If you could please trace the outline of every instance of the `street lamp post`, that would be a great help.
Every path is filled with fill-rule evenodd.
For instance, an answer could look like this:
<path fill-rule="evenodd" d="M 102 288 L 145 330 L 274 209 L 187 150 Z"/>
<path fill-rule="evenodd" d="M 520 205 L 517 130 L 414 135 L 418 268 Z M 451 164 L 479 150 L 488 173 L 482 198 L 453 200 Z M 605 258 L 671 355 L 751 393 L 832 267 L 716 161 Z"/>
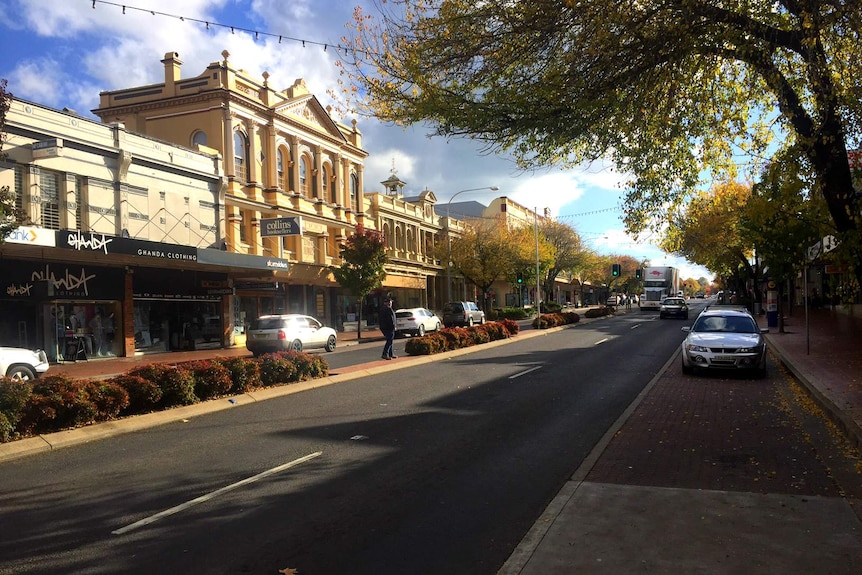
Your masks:
<path fill-rule="evenodd" d="M 489 187 L 484 187 L 461 190 L 452 195 L 447 202 L 446 207 L 446 211 L 447 255 L 447 302 L 452 301 L 452 289 L 451 266 L 451 236 L 450 207 L 452 200 L 462 193 L 485 190 L 496 191 L 500 189 L 496 186 L 487 186 Z"/>

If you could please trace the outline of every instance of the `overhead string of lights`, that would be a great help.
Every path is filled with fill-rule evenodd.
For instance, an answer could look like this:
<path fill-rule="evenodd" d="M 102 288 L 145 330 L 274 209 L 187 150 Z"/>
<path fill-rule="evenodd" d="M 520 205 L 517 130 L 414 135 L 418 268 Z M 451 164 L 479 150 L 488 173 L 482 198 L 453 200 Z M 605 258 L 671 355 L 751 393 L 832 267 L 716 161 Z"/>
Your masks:
<path fill-rule="evenodd" d="M 122 14 L 126 14 L 127 9 L 133 11 L 148 13 L 154 16 L 161 16 L 176 19 L 185 22 L 194 22 L 204 25 L 206 29 L 216 28 L 229 29 L 233 35 L 238 31 L 254 35 L 255 41 L 259 40 L 262 36 L 277 39 L 279 44 L 285 41 L 300 43 L 304 49 L 307 45 L 323 47 L 325 53 L 330 46 L 339 51 L 351 52 L 351 49 L 337 44 L 325 43 L 307 39 L 298 38 L 287 35 L 268 32 L 227 24 L 179 15 L 162 12 L 146 8 L 142 8 L 105 0 L 92 0 L 92 8 L 96 10 L 97 4 L 107 5 L 122 8 Z"/>

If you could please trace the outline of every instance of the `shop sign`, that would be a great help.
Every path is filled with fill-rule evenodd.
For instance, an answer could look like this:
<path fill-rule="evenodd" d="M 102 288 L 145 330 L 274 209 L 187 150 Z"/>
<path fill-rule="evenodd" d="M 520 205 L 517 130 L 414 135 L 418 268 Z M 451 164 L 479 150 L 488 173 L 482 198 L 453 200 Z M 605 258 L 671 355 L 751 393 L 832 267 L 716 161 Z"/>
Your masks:
<path fill-rule="evenodd" d="M 32 145 L 32 154 L 34 159 L 49 157 L 56 157 L 62 155 L 63 144 L 63 140 L 59 138 L 53 138 L 34 142 Z"/>
<path fill-rule="evenodd" d="M 26 226 L 20 226 L 7 234 L 3 242 L 16 244 L 35 245 L 49 247 L 55 247 L 55 231 L 46 229 Z"/>
<path fill-rule="evenodd" d="M 29 299 L 43 299 L 47 297 L 62 299 L 84 298 L 89 299 L 122 299 L 123 289 L 122 271 L 114 269 L 72 264 L 36 264 L 24 263 L 18 264 L 10 263 L 5 271 L 4 278 L 0 284 L 2 288 L 2 297 Z"/>
<path fill-rule="evenodd" d="M 262 237 L 284 236 L 291 235 L 301 235 L 302 221 L 302 217 L 289 217 L 266 219 L 260 219 L 260 233 Z"/>
<path fill-rule="evenodd" d="M 57 247 L 75 250 L 81 252 L 98 252 L 106 254 L 116 254 L 137 256 L 143 258 L 149 259 L 196 262 L 198 249 L 194 247 L 127 238 L 92 232 L 62 230 L 57 232 Z"/>
<path fill-rule="evenodd" d="M 282 270 L 288 270 L 290 266 L 289 260 L 278 258 L 229 252 L 207 248 L 201 248 L 197 250 L 197 261 L 204 264 L 253 269 Z"/>

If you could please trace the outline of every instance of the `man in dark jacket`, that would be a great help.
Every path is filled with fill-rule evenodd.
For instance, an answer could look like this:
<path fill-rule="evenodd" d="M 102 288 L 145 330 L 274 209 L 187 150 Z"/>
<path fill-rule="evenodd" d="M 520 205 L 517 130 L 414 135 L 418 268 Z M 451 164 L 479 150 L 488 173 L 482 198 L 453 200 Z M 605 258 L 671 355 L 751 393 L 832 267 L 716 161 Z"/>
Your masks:
<path fill-rule="evenodd" d="M 394 309 L 392 307 L 392 299 L 386 296 L 379 315 L 379 326 L 381 331 L 385 337 L 385 343 L 381 359 L 390 360 L 397 357 L 393 355 L 393 342 L 396 330 L 396 318 Z"/>

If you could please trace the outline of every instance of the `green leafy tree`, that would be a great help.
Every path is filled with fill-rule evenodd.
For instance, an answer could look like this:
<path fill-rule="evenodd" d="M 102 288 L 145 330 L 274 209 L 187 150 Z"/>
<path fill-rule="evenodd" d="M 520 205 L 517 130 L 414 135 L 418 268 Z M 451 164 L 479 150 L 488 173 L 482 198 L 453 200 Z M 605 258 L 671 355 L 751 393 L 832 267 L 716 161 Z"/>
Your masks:
<path fill-rule="evenodd" d="M 754 187 L 740 223 L 741 231 L 757 245 L 759 257 L 766 262 L 770 279 L 775 281 L 780 293 L 784 291 L 784 284 L 795 277 L 805 264 L 808 248 L 832 232 L 830 223 L 822 197 L 809 195 L 810 183 L 805 178 L 807 170 L 799 164 L 806 161 L 790 149 L 778 156 L 767 168 L 759 181 Z M 779 330 L 783 331 L 783 313 L 779 313 Z"/>
<path fill-rule="evenodd" d="M 15 205 L 15 196 L 14 192 L 10 190 L 9 186 L 2 186 L 0 189 L 0 245 L 4 242 L 8 234 L 18 228 L 21 221 L 23 221 L 24 215 Z M 7 85 L 7 81 L 3 78 L 0 82 L 0 161 L 6 158 L 1 149 L 5 140 L 4 131 L 6 115 L 11 105 L 12 94 L 6 91 Z"/>
<path fill-rule="evenodd" d="M 358 11 L 344 56 L 345 96 L 359 98 L 363 109 L 383 120 L 401 124 L 427 123 L 441 136 L 466 136 L 485 143 L 489 151 L 510 151 L 525 167 L 554 164 L 573 165 L 606 157 L 633 176 L 626 190 L 624 221 L 632 234 L 665 224 L 665 213 L 675 211 L 700 184 L 701 173 L 711 180 L 734 180 L 741 153 L 758 165 L 776 136 L 799 148 L 806 158 L 814 181 L 813 193 L 822 195 L 840 240 L 853 250 L 853 261 L 862 261 L 860 201 L 853 188 L 848 153 L 862 138 L 862 77 L 855 68 L 862 59 L 862 3 L 854 0 L 725 0 L 655 0 L 615 2 L 604 0 L 533 0 L 529 2 L 475 2 L 471 0 L 389 0 L 379 5 L 380 15 Z"/>
<path fill-rule="evenodd" d="M 367 229 L 359 223 L 354 232 L 343 243 L 340 250 L 341 262 L 340 266 L 331 266 L 330 269 L 337 282 L 349 292 L 358 298 L 358 319 L 357 338 L 361 340 L 362 310 L 364 301 L 367 295 L 382 285 L 386 277 L 385 265 L 387 261 L 385 250 L 385 241 L 382 233 L 374 230 Z"/>

